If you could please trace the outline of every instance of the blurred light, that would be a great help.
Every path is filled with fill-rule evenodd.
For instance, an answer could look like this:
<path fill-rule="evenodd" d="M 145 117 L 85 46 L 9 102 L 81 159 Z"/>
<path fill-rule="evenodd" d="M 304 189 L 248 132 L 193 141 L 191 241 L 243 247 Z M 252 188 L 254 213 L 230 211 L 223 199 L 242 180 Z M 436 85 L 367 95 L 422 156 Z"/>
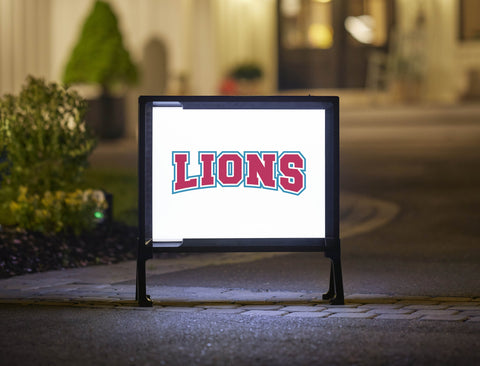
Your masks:
<path fill-rule="evenodd" d="M 95 218 L 99 220 L 103 219 L 104 217 L 104 213 L 99 211 L 96 211 L 94 214 Z"/>
<path fill-rule="evenodd" d="M 375 20 L 371 16 L 367 15 L 362 15 L 357 17 L 350 16 L 346 18 L 344 24 L 346 29 L 351 35 L 355 39 L 361 43 L 368 44 L 373 43 L 374 38 L 374 34 Z"/>
<path fill-rule="evenodd" d="M 331 2 L 331 0 L 313 0 L 320 3 L 327 3 Z"/>
<path fill-rule="evenodd" d="M 316 48 L 327 49 L 331 47 L 333 43 L 333 31 L 331 27 L 324 24 L 315 23 L 310 26 L 308 30 L 308 37 L 310 45 Z"/>
<path fill-rule="evenodd" d="M 96 201 L 100 203 L 106 203 L 107 205 L 106 209 L 101 209 L 103 208 L 98 207 L 94 213 L 95 222 L 98 224 L 108 224 L 112 222 L 113 218 L 113 194 L 109 193 L 102 190 L 93 190 L 92 194 Z"/>
<path fill-rule="evenodd" d="M 281 5 L 281 11 L 283 16 L 288 17 L 294 17 L 296 16 L 300 13 L 301 9 L 301 5 L 300 0 L 282 0 Z"/>

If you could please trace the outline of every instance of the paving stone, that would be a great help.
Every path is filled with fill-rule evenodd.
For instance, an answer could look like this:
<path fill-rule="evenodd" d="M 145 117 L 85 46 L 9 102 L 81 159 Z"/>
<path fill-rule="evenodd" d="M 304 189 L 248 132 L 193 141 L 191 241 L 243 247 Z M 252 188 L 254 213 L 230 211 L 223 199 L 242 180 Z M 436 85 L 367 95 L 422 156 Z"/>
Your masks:
<path fill-rule="evenodd" d="M 282 311 L 293 312 L 317 312 L 321 311 L 325 309 L 325 307 L 320 307 L 304 305 L 305 306 L 287 306 L 282 308 Z"/>
<path fill-rule="evenodd" d="M 404 307 L 405 309 L 422 310 L 442 310 L 447 309 L 448 306 L 442 305 L 424 305 L 420 304 L 416 305 L 409 305 Z"/>
<path fill-rule="evenodd" d="M 377 309 L 372 309 L 367 312 L 367 313 L 378 314 L 410 314 L 414 312 L 416 310 L 410 309 L 405 309 L 385 308 L 375 308 Z"/>
<path fill-rule="evenodd" d="M 328 309 L 343 308 L 355 308 L 359 307 L 359 304 L 351 304 L 339 305 L 335 305 L 325 304 L 324 307 Z"/>
<path fill-rule="evenodd" d="M 242 313 L 241 312 L 242 315 L 255 316 L 282 316 L 288 313 L 284 311 L 272 310 L 250 310 Z"/>
<path fill-rule="evenodd" d="M 36 285 L 33 286 L 23 287 L 19 289 L 20 291 L 25 292 L 26 292 L 34 290 L 41 290 L 39 289 L 45 290 L 50 287 L 45 288 L 44 286 Z"/>
<path fill-rule="evenodd" d="M 468 311 L 460 311 L 460 314 L 470 317 L 475 317 L 480 316 L 480 310 L 472 311 L 466 310 Z"/>
<path fill-rule="evenodd" d="M 241 308 L 245 310 L 277 310 L 283 307 L 283 305 L 245 305 L 241 307 Z"/>
<path fill-rule="evenodd" d="M 347 308 L 338 307 L 334 308 L 327 308 L 325 311 L 333 313 L 366 313 L 367 309 L 351 308 Z"/>
<path fill-rule="evenodd" d="M 163 312 L 196 312 L 205 311 L 201 308 L 191 307 L 161 307 L 163 308 L 159 308 L 156 310 Z"/>
<path fill-rule="evenodd" d="M 428 305 L 426 306 L 434 305 L 438 305 L 439 303 L 438 301 L 422 300 L 400 300 L 395 304 L 406 305 L 404 306 L 423 305 Z"/>
<path fill-rule="evenodd" d="M 420 318 L 420 320 L 428 320 L 447 321 L 464 321 L 468 319 L 468 317 L 460 314 L 455 314 L 457 315 L 427 315 Z"/>
<path fill-rule="evenodd" d="M 441 305 L 445 305 L 450 307 L 455 306 L 472 306 L 470 307 L 480 306 L 480 304 L 476 302 L 472 301 L 468 301 L 470 302 L 442 302 Z"/>
<path fill-rule="evenodd" d="M 338 312 L 340 313 L 335 313 L 330 316 L 329 318 L 347 318 L 366 319 L 371 319 L 377 316 L 376 314 L 367 313 L 363 312 L 362 313 L 358 312 Z"/>
<path fill-rule="evenodd" d="M 247 311 L 240 308 L 209 308 L 205 310 L 202 312 L 208 314 L 212 313 L 225 314 L 238 314 Z"/>
<path fill-rule="evenodd" d="M 288 317 L 305 318 L 324 318 L 329 316 L 333 314 L 326 312 L 307 312 L 303 311 L 301 312 L 293 312 L 286 315 L 284 316 Z"/>
<path fill-rule="evenodd" d="M 413 313 L 414 314 L 418 314 L 421 316 L 446 316 L 458 314 L 458 311 L 450 310 L 419 310 Z"/>
<path fill-rule="evenodd" d="M 373 309 L 396 309 L 404 307 L 404 305 L 398 304 L 366 304 L 356 307 L 359 309 L 364 309 L 368 310 Z"/>
<path fill-rule="evenodd" d="M 374 318 L 376 319 L 395 320 L 414 320 L 420 318 L 421 315 L 417 315 L 416 313 L 411 313 L 413 314 L 381 314 Z"/>
<path fill-rule="evenodd" d="M 234 309 L 239 307 L 242 305 L 236 304 L 222 304 L 224 305 L 216 304 L 210 304 L 212 305 L 206 304 L 202 304 L 194 306 L 206 309 Z"/>
<path fill-rule="evenodd" d="M 465 310 L 469 311 L 470 310 L 476 310 L 480 311 L 480 304 L 478 305 L 466 306 L 464 305 L 460 306 L 456 306 L 448 307 L 449 310 Z"/>

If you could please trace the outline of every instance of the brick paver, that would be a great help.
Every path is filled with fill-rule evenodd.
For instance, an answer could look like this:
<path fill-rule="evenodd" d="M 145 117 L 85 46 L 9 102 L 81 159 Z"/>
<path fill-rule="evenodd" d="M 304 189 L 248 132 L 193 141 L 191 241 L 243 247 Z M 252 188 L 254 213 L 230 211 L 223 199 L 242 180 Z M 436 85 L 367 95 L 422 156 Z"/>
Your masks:
<path fill-rule="evenodd" d="M 328 317 L 331 318 L 347 318 L 366 319 L 371 319 L 377 316 L 375 314 L 360 312 L 355 313 L 349 312 L 343 312 L 345 313 L 339 312 L 340 313 L 335 313 Z"/>
<path fill-rule="evenodd" d="M 241 307 L 243 308 L 241 309 L 248 310 L 259 310 L 266 311 L 273 310 L 277 310 L 283 307 L 282 305 L 246 305 Z"/>
<path fill-rule="evenodd" d="M 359 309 L 365 309 L 369 310 L 376 309 L 386 310 L 389 309 L 398 309 L 403 307 L 405 305 L 398 304 L 392 303 L 394 304 L 367 304 L 358 306 Z"/>
<path fill-rule="evenodd" d="M 449 310 L 453 310 L 468 311 L 476 311 L 474 310 L 480 311 L 480 305 L 473 305 L 469 306 L 454 306 L 448 307 Z"/>
<path fill-rule="evenodd" d="M 452 297 L 398 296 L 358 294 L 346 297 L 346 304 L 342 306 L 334 306 L 322 301 L 277 302 L 269 300 L 255 302 L 248 299 L 231 299 L 227 301 L 215 300 L 211 302 L 194 301 L 188 302 L 182 299 L 165 301 L 155 300 L 153 308 L 139 308 L 134 300 L 134 286 L 122 286 L 72 283 L 68 284 L 60 283 L 59 285 L 45 286 L 29 286 L 22 288 L 7 287 L 0 288 L 0 304 L 63 306 L 98 308 L 110 308 L 118 310 L 156 311 L 163 312 L 187 312 L 192 313 L 201 312 L 207 314 L 222 314 L 232 316 L 266 316 L 296 318 L 309 318 L 328 319 L 332 318 L 389 320 L 426 321 L 480 322 L 480 297 Z"/>
<path fill-rule="evenodd" d="M 418 319 L 422 316 L 414 314 L 413 314 L 381 314 L 374 318 L 376 319 L 395 320 L 413 320 Z"/>
<path fill-rule="evenodd" d="M 288 313 L 284 311 L 268 310 L 250 310 L 242 313 L 241 314 L 241 315 L 256 316 L 282 316 Z"/>
<path fill-rule="evenodd" d="M 458 314 L 458 311 L 452 310 L 419 310 L 414 313 L 423 316 L 442 316 L 453 315 Z"/>
<path fill-rule="evenodd" d="M 375 314 L 410 314 L 414 312 L 414 310 L 410 309 L 386 308 L 384 309 L 380 308 L 376 308 L 368 311 L 368 313 Z"/>
<path fill-rule="evenodd" d="M 318 312 L 326 309 L 324 308 L 326 307 L 321 307 L 310 305 L 311 306 L 305 305 L 301 305 L 303 306 L 288 306 L 284 307 L 281 309 L 282 311 L 293 312 Z"/>
<path fill-rule="evenodd" d="M 464 315 L 460 314 L 449 315 L 447 314 L 439 314 L 437 315 L 428 315 L 420 318 L 420 320 L 427 320 L 446 321 L 464 321 L 468 319 L 468 317 Z"/>
<path fill-rule="evenodd" d="M 333 307 L 325 309 L 327 312 L 336 313 L 363 313 L 367 312 L 367 309 L 354 308 L 342 307 Z"/>
<path fill-rule="evenodd" d="M 242 313 L 247 311 L 240 308 L 209 308 L 204 310 L 205 313 L 209 313 L 226 314 L 237 314 Z"/>
<path fill-rule="evenodd" d="M 435 305 L 417 304 L 412 304 L 414 305 L 409 305 L 404 308 L 416 310 L 443 310 L 447 308 L 449 306 L 440 304 Z"/>
<path fill-rule="evenodd" d="M 318 312 L 307 312 L 303 311 L 301 312 L 293 312 L 285 315 L 285 317 L 307 318 L 323 318 L 327 317 L 331 315 L 331 313 L 325 312 L 324 311 Z"/>

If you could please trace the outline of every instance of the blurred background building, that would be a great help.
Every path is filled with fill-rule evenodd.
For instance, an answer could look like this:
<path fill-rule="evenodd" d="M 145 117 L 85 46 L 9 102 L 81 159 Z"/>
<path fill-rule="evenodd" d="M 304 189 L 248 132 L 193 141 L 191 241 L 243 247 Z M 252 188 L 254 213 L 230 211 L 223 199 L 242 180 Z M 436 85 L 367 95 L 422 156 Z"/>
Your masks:
<path fill-rule="evenodd" d="M 480 1 L 472 0 L 107 0 L 118 17 L 124 43 L 140 70 L 140 82 L 127 90 L 127 136 L 136 136 L 137 96 L 141 94 L 316 94 L 354 94 L 361 99 L 380 103 L 385 101 L 451 103 L 480 97 Z M 0 94 L 18 92 L 28 74 L 60 82 L 63 72 L 86 17 L 93 7 L 95 0 L 0 0 Z M 254 64 L 262 73 L 250 88 L 229 88 L 228 80 L 237 66 Z M 97 93 L 96 88 L 83 86 L 79 89 L 87 96 Z"/>

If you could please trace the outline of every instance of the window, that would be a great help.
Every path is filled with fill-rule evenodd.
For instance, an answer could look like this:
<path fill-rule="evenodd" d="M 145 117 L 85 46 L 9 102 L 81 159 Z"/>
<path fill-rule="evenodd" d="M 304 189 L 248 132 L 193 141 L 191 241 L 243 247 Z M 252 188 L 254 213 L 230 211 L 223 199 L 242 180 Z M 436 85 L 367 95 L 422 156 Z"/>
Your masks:
<path fill-rule="evenodd" d="M 474 40 L 476 41 L 480 41 L 480 1 L 476 0 L 461 0 L 460 5 L 460 40 L 470 41 Z"/>
<path fill-rule="evenodd" d="M 280 10 L 282 33 L 282 46 L 287 49 L 309 48 L 320 49 L 327 49 L 332 47 L 333 43 L 332 10 L 332 0 L 281 0 L 280 6 Z"/>

